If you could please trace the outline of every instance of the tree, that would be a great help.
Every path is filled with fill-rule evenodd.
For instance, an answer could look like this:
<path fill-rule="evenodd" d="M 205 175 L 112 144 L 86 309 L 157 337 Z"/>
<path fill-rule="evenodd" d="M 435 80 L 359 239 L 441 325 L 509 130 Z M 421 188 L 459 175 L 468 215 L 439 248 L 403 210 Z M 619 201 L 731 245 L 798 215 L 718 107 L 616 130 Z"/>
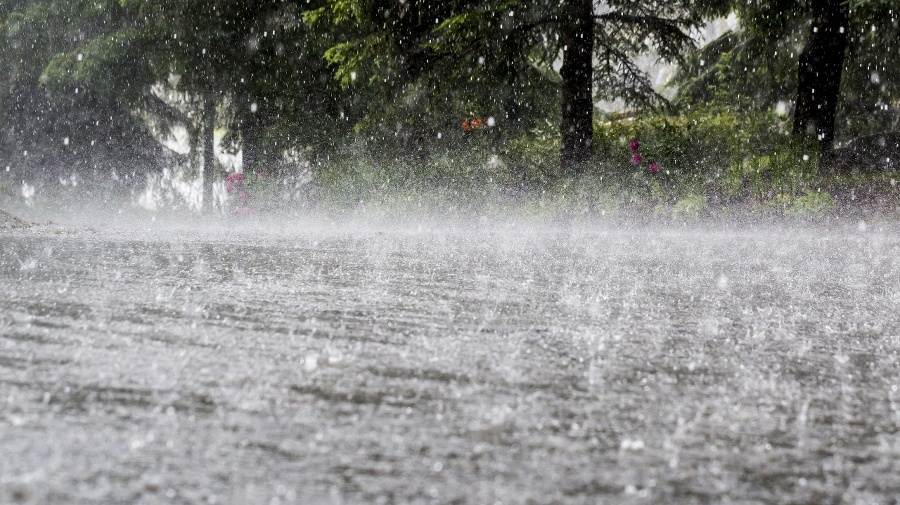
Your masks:
<path fill-rule="evenodd" d="M 689 57 L 676 76 L 679 87 L 679 103 L 712 102 L 742 109 L 765 110 L 793 108 L 794 130 L 799 140 L 811 135 L 819 142 L 824 171 L 840 169 L 828 164 L 835 138 L 849 139 L 858 136 L 897 129 L 900 125 L 900 62 L 895 56 L 900 50 L 900 11 L 888 1 L 868 0 L 847 3 L 839 1 L 803 2 L 795 0 L 782 0 L 770 2 L 711 2 L 704 14 L 707 19 L 735 12 L 740 23 L 740 29 L 727 32 Z"/>
<path fill-rule="evenodd" d="M 560 73 L 562 79 L 561 164 L 563 170 L 581 171 L 590 160 L 592 152 L 593 122 L 593 66 L 592 62 L 594 41 L 593 24 L 593 6 L 591 0 L 567 0 L 564 4 L 564 20 L 562 24 L 563 61 Z"/>
<path fill-rule="evenodd" d="M 843 4 L 843 0 L 822 0 L 814 3 L 811 13 L 812 19 L 808 41 L 800 55 L 798 64 L 797 95 L 794 112 L 793 131 L 796 136 L 812 135 L 820 141 L 820 166 L 828 166 L 832 158 L 835 128 L 835 119 L 841 79 L 849 30 L 849 8 Z"/>
<path fill-rule="evenodd" d="M 344 28 L 347 38 L 327 51 L 326 58 L 337 66 L 337 76 L 346 86 L 366 75 L 365 83 L 393 88 L 393 99 L 403 96 L 403 91 L 416 87 L 436 102 L 446 97 L 421 83 L 438 74 L 443 82 L 468 83 L 466 90 L 476 96 L 505 96 L 520 100 L 524 93 L 511 87 L 515 81 L 482 78 L 484 69 L 529 68 L 535 72 L 522 72 L 522 89 L 535 88 L 549 80 L 564 97 L 559 106 L 561 136 L 561 171 L 577 175 L 583 171 L 591 150 L 593 100 L 597 98 L 622 98 L 631 105 L 658 105 L 666 102 L 653 88 L 647 76 L 631 58 L 654 49 L 661 59 L 676 60 L 693 42 L 686 31 L 697 25 L 691 2 L 658 0 L 646 2 L 627 0 L 603 3 L 584 0 L 551 1 L 499 0 L 461 0 L 449 3 L 432 0 L 410 0 L 401 3 L 365 0 L 330 0 L 308 19 Z M 504 100 L 505 117 L 528 106 Z M 558 74 L 553 69 L 561 55 L 564 63 Z"/>
<path fill-rule="evenodd" d="M 117 2 L 112 0 L 57 2 L 46 0 L 3 1 L 0 7 L 0 31 L 5 38 L 4 51 L 0 51 L 0 67 L 5 80 L 0 96 L 4 130 L 0 149 L 6 165 L 28 172 L 31 177 L 55 180 L 64 170 L 66 177 L 73 172 L 109 174 L 124 181 L 133 180 L 131 172 L 156 166 L 162 158 L 163 150 L 131 115 L 128 105 L 129 96 L 107 92 L 103 86 L 89 87 L 69 82 L 57 86 L 48 71 L 59 63 L 59 54 L 71 54 L 72 61 L 85 59 L 85 52 L 77 49 L 88 39 L 108 41 L 123 12 Z M 137 79 L 145 69 L 141 58 L 120 62 L 116 70 L 128 79 Z M 119 46 L 109 45 L 110 52 L 118 52 Z M 133 168 L 125 173 L 120 169 L 124 165 Z"/>
<path fill-rule="evenodd" d="M 215 161 L 212 144 L 215 127 L 226 129 L 225 146 L 243 150 L 245 169 L 250 172 L 275 170 L 284 151 L 291 149 L 328 156 L 352 130 L 347 118 L 356 116 L 357 103 L 331 79 L 331 71 L 322 55 L 332 38 L 311 33 L 302 21 L 303 10 L 318 6 L 314 3 L 264 1 L 254 2 L 147 2 L 136 0 L 78 0 L 61 8 L 61 2 L 33 0 L 26 10 L 36 19 L 33 26 L 48 25 L 39 14 L 49 10 L 57 22 L 68 21 L 61 29 L 60 41 L 39 58 L 23 49 L 34 65 L 30 81 L 38 94 L 91 90 L 91 94 L 115 104 L 121 115 L 152 118 L 165 131 L 168 124 L 184 124 L 192 134 L 191 145 L 196 166 L 204 166 L 205 195 L 211 195 Z M 177 103 L 166 103 L 153 91 L 161 85 L 178 94 Z"/>

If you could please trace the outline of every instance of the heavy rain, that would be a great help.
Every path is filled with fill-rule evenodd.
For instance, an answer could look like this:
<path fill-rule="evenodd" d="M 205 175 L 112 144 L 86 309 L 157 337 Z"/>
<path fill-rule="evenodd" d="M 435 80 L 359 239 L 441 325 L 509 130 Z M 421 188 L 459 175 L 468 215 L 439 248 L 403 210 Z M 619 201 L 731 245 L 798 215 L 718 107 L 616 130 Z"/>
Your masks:
<path fill-rule="evenodd" d="M 348 0 L 192 2 L 0 0 L 2 131 L 0 135 L 0 503 L 21 504 L 419 504 L 897 503 L 900 498 L 900 19 L 894 2 L 882 0 L 803 2 L 675 2 Z"/>

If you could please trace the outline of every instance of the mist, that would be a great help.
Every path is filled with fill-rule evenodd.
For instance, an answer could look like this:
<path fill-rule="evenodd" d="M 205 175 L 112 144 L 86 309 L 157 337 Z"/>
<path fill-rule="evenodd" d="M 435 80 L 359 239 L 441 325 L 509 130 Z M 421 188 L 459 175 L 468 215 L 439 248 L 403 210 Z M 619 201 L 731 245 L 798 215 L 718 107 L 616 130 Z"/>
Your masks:
<path fill-rule="evenodd" d="M 564 209 L 532 215 L 511 207 L 492 210 L 453 202 L 457 211 L 359 207 L 291 213 L 205 216 L 187 211 L 151 212 L 136 204 L 29 210 L 43 221 L 1 228 L 0 371 L 1 424 L 0 498 L 15 503 L 154 502 L 176 500 L 192 503 L 547 502 L 801 501 L 890 496 L 897 485 L 885 469 L 897 456 L 898 394 L 900 240 L 895 222 L 706 219 L 688 222 L 572 214 Z"/>
<path fill-rule="evenodd" d="M 21 504 L 422 504 L 895 503 L 900 495 L 900 76 L 900 17 L 887 0 L 764 2 L 405 0 L 394 2 L 349 0 L 161 2 L 0 0 L 0 462 L 0 503 Z"/>

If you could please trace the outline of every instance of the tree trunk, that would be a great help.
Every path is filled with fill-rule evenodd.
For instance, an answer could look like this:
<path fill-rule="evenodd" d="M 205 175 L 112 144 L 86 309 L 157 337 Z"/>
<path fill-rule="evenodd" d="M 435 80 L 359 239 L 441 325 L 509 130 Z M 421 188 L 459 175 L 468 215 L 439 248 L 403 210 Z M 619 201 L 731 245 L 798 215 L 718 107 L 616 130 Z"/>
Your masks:
<path fill-rule="evenodd" d="M 800 138 L 817 138 L 820 148 L 820 170 L 829 170 L 833 156 L 833 146 L 835 134 L 835 119 L 840 90 L 840 83 L 846 48 L 848 43 L 849 21 L 849 10 L 842 0 L 820 0 L 813 3 L 813 19 L 808 41 L 799 59 L 798 76 L 798 91 L 794 114 L 793 134 Z"/>
<path fill-rule="evenodd" d="M 561 169 L 563 173 L 576 175 L 582 173 L 592 154 L 593 116 L 593 70 L 592 59 L 594 42 L 593 35 L 593 19 L 592 0 L 566 0 L 563 5 L 565 18 L 562 32 L 564 46 L 562 67 L 560 73 L 562 78 Z"/>
<path fill-rule="evenodd" d="M 520 40 L 515 36 L 509 34 L 504 41 L 503 52 L 506 56 L 501 65 L 505 94 L 502 101 L 503 113 L 502 117 L 496 118 L 496 125 L 492 132 L 495 144 L 495 152 L 503 152 L 504 156 L 508 154 L 509 141 L 521 130 L 522 106 L 522 94 L 523 84 L 519 81 L 524 78 L 520 73 L 513 55 L 521 55 L 523 50 Z M 523 169 L 521 182 L 523 186 L 527 184 L 527 171 Z"/>
<path fill-rule="evenodd" d="M 216 117 L 215 102 L 212 98 L 207 98 L 204 105 L 203 122 L 204 120 L 203 133 L 203 208 L 208 211 L 213 211 L 214 207 L 214 202 L 213 185 L 215 176 L 214 132 Z"/>
<path fill-rule="evenodd" d="M 242 166 L 245 177 L 255 174 L 258 170 L 260 161 L 259 145 L 260 123 L 259 119 L 260 111 L 257 110 L 258 106 L 255 101 L 249 107 L 240 121 L 240 129 L 242 144 Z"/>
<path fill-rule="evenodd" d="M 504 41 L 503 52 L 506 56 L 501 65 L 505 87 L 505 96 L 503 100 L 504 118 L 499 118 L 497 130 L 508 136 L 520 130 L 521 117 L 521 93 L 523 86 L 520 81 L 523 77 L 519 72 L 514 55 L 521 55 L 523 51 L 521 40 L 510 34 Z"/>

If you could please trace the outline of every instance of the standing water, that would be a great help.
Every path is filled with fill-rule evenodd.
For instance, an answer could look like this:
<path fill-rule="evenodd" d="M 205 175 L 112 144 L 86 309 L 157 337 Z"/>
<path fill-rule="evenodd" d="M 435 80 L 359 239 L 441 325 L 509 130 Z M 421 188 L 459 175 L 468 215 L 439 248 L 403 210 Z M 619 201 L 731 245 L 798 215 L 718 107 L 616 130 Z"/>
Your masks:
<path fill-rule="evenodd" d="M 188 503 L 192 504 L 375 503 L 896 503 L 900 491 L 900 234 L 871 227 L 641 228 L 484 222 L 434 227 L 312 226 L 277 232 L 255 229 L 70 229 L 43 227 L 0 231 L 0 503 Z"/>

